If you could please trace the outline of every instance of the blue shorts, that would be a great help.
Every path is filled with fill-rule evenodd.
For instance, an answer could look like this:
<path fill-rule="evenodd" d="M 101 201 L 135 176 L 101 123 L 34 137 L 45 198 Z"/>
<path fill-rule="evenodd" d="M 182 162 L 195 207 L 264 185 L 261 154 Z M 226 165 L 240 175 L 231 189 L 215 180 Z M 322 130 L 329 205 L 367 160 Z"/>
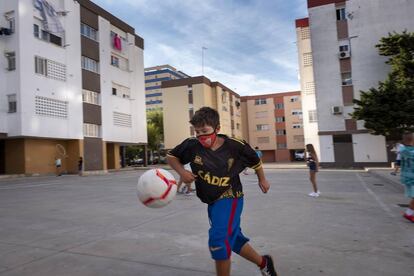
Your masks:
<path fill-rule="evenodd" d="M 310 171 L 317 171 L 316 162 L 309 162 L 308 166 L 309 166 Z"/>
<path fill-rule="evenodd" d="M 250 240 L 242 234 L 240 226 L 240 219 L 243 207 L 243 198 L 225 198 L 208 205 L 208 214 L 210 222 L 209 237 L 209 247 L 211 255 L 214 260 L 225 260 L 229 259 L 232 251 L 239 255 L 241 248 Z"/>
<path fill-rule="evenodd" d="M 401 165 L 401 160 L 396 160 L 395 165 L 400 167 Z"/>

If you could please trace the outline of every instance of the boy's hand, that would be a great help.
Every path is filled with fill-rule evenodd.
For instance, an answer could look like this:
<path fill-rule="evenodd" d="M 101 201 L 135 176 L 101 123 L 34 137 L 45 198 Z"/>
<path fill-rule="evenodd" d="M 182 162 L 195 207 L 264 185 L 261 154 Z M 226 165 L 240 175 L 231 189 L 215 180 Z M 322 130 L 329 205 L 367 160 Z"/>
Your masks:
<path fill-rule="evenodd" d="M 261 181 L 259 181 L 259 186 L 263 193 L 267 193 L 270 188 L 270 186 L 269 182 L 265 179 Z"/>
<path fill-rule="evenodd" d="M 195 175 L 191 172 L 187 170 L 184 170 L 180 175 L 180 179 L 181 177 L 182 182 L 187 183 L 185 184 L 192 183 L 194 181 L 197 176 Z"/>

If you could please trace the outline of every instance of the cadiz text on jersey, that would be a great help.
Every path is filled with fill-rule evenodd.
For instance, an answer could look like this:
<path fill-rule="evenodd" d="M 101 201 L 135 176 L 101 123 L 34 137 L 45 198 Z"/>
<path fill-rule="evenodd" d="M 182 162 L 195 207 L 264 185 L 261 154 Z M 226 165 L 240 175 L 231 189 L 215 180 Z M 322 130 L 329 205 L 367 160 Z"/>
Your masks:
<path fill-rule="evenodd" d="M 221 177 L 215 176 L 210 174 L 210 172 L 205 172 L 201 170 L 199 170 L 198 173 L 197 173 L 200 178 L 206 182 L 211 185 L 215 185 L 221 187 L 225 187 L 230 185 L 230 177 Z"/>

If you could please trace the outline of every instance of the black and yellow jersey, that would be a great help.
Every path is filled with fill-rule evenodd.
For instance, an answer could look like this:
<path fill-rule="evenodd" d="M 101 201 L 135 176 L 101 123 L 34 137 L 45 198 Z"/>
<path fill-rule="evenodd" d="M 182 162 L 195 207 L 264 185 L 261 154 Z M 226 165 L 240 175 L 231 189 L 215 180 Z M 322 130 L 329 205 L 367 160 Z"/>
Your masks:
<path fill-rule="evenodd" d="M 246 167 L 257 169 L 261 167 L 261 160 L 247 142 L 219 134 L 219 137 L 224 138 L 224 142 L 222 146 L 214 151 L 210 149 L 203 147 L 196 138 L 189 138 L 185 140 L 179 145 L 168 152 L 168 155 L 178 158 L 182 164 L 190 163 L 193 173 L 197 175 L 195 182 L 196 186 L 197 195 L 202 202 L 209 204 L 215 201 L 221 197 L 241 197 L 243 194 L 242 187 L 239 175 Z"/>

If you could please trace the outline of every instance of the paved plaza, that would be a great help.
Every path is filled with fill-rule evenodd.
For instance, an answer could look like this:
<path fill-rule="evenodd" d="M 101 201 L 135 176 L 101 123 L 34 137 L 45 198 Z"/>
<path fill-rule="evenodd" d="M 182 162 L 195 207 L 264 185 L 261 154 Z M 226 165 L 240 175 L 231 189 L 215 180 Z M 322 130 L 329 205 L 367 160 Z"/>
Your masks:
<path fill-rule="evenodd" d="M 142 171 L 131 171 L 104 175 L 83 177 L 74 176 L 4 179 L 0 181 L 0 276 L 146 275 L 191 276 L 214 275 L 214 266 L 207 247 L 207 235 L 208 225 L 206 207 L 194 196 L 178 195 L 170 205 L 162 209 L 149 209 L 137 202 L 135 191 L 136 182 Z M 403 209 L 397 204 L 407 204 L 400 186 L 385 179 L 363 171 L 322 171 L 317 175 L 322 196 L 316 199 L 307 196 L 311 186 L 308 181 L 308 172 L 304 169 L 265 169 L 267 176 L 272 185 L 270 193 L 263 195 L 257 186 L 254 175 L 242 176 L 246 196 L 242 225 L 243 233 L 251 239 L 251 244 L 262 253 L 273 254 L 280 276 L 303 275 L 367 276 L 371 275 L 408 276 L 414 274 L 414 224 L 404 221 L 401 216 Z M 260 274 L 255 266 L 233 254 L 232 275 L 249 276 Z"/>

